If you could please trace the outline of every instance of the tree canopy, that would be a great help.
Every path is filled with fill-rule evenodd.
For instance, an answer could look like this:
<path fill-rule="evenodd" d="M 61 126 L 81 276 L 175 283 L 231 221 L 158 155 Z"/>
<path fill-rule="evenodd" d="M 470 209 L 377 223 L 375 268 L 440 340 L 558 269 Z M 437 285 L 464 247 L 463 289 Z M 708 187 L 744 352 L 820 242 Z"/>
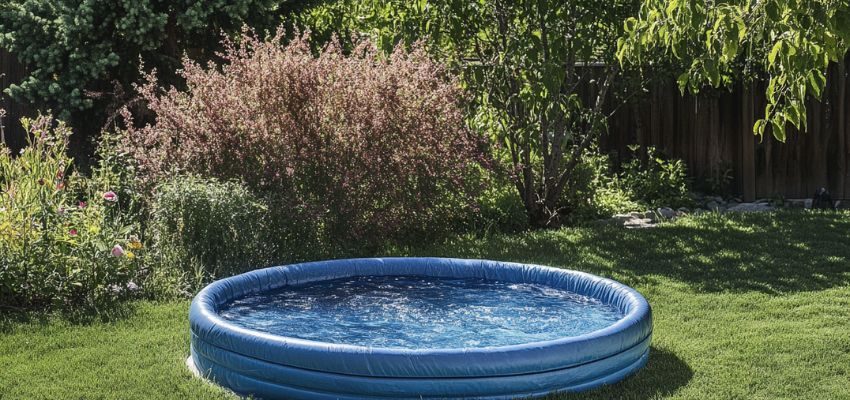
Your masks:
<path fill-rule="evenodd" d="M 493 139 L 495 154 L 509 165 L 514 182 L 533 226 L 558 226 L 561 213 L 562 192 L 569 186 L 580 157 L 596 143 L 596 139 L 606 128 L 607 114 L 615 87 L 622 83 L 619 65 L 615 57 L 617 38 L 623 34 L 623 21 L 636 12 L 638 4 L 635 0 L 608 1 L 584 0 L 563 1 L 557 0 L 430 0 L 408 1 L 349 0 L 328 3 L 304 13 L 302 21 L 323 36 L 335 31 L 343 34 L 361 33 L 376 37 L 384 50 L 420 39 L 427 39 L 427 46 L 458 72 L 472 97 L 469 123 Z"/>
<path fill-rule="evenodd" d="M 820 97 L 827 82 L 826 72 L 830 62 L 842 62 L 850 47 L 850 0 L 643 0 L 639 14 L 624 21 L 625 36 L 619 40 L 618 58 L 624 63 L 647 66 L 660 59 L 673 59 L 684 63 L 685 67 L 677 79 L 681 90 L 695 93 L 707 85 L 718 87 L 737 81 L 767 80 L 764 118 L 754 124 L 754 134 L 762 135 L 769 130 L 777 140 L 785 141 L 788 123 L 800 130 L 806 130 L 806 96 Z"/>

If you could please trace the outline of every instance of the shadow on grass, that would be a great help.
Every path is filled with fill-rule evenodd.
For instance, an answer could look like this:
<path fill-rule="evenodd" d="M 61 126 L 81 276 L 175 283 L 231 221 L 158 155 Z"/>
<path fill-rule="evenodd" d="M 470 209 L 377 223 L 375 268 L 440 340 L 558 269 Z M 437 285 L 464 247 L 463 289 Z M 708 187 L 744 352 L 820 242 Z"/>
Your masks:
<path fill-rule="evenodd" d="M 27 325 L 45 326 L 53 321 L 61 321 L 76 325 L 86 325 L 97 322 L 108 322 L 122 320 L 132 317 L 136 312 L 136 304 L 132 301 L 119 301 L 112 304 L 103 306 L 97 310 L 75 310 L 53 311 L 22 309 L 8 309 L 0 310 L 0 334 L 12 332 L 14 328 Z"/>
<path fill-rule="evenodd" d="M 850 284 L 850 212 L 816 212 L 784 211 L 775 213 L 729 214 L 711 214 L 694 217 L 650 229 L 630 230 L 614 226 L 597 226 L 510 235 L 497 235 L 484 239 L 464 238 L 434 248 L 412 251 L 418 254 L 484 258 L 534 263 L 583 270 L 612 277 L 631 285 L 650 283 L 660 276 L 680 281 L 701 292 L 739 292 L 754 291 L 772 294 L 820 290 Z"/>
<path fill-rule="evenodd" d="M 691 380 L 693 373 L 690 367 L 673 353 L 666 350 L 652 347 L 650 351 L 650 357 L 646 366 L 633 375 L 616 384 L 604 386 L 590 391 L 578 393 L 567 393 L 547 396 L 545 400 L 600 399 L 651 399 L 669 396 L 685 385 Z"/>

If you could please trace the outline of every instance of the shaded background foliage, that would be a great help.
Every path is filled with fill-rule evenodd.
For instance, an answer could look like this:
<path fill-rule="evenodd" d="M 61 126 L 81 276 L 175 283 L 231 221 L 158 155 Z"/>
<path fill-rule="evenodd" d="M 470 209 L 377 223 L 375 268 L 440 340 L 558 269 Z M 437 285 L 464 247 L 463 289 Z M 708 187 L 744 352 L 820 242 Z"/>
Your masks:
<path fill-rule="evenodd" d="M 238 34 L 244 24 L 261 31 L 273 30 L 280 24 L 281 18 L 299 6 L 295 3 L 277 0 L 160 1 L 154 0 L 8 0 L 0 5 L 0 47 L 10 51 L 28 70 L 27 78 L 4 89 L 15 101 L 29 104 L 38 109 L 49 110 L 72 126 L 77 133 L 71 148 L 84 161 L 94 153 L 89 138 L 97 135 L 118 107 L 132 101 L 135 96 L 130 85 L 140 79 L 140 66 L 160 69 L 163 82 L 183 86 L 176 72 L 184 54 L 201 61 L 215 58 L 222 35 Z"/>
<path fill-rule="evenodd" d="M 468 116 L 468 123 L 493 141 L 495 154 L 511 171 L 511 182 L 524 205 L 530 224 L 535 227 L 557 227 L 571 210 L 561 202 L 563 191 L 575 185 L 574 178 L 583 153 L 594 146 L 599 136 L 606 131 L 607 114 L 621 102 L 633 76 L 624 74 L 615 58 L 617 38 L 623 33 L 623 21 L 637 12 L 639 2 L 630 0 L 602 3 L 594 1 L 480 1 L 474 2 L 451 0 L 423 1 L 366 1 L 324 2 L 301 12 L 300 22 L 317 30 L 325 37 L 334 32 L 372 36 L 381 48 L 388 49 L 399 43 L 405 45 L 424 37 L 429 50 L 458 73 L 464 86 L 473 97 Z M 597 71 L 587 66 L 598 66 Z"/>

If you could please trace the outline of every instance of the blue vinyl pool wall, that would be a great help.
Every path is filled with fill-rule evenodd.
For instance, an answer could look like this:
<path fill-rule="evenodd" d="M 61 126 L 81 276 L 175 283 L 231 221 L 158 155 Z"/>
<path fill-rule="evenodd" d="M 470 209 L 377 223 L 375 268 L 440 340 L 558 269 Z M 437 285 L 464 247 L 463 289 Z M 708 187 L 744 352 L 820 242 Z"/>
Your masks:
<path fill-rule="evenodd" d="M 200 292 L 193 301 L 190 311 L 191 341 L 191 360 L 200 374 L 240 394 L 249 394 L 268 399 L 340 399 L 433 398 L 496 399 L 540 396 L 557 391 L 579 391 L 618 381 L 642 367 L 648 359 L 652 328 L 651 310 L 645 299 L 633 289 L 611 280 L 584 273 L 532 265 L 482 260 L 430 258 L 377 258 L 325 261 L 262 269 L 215 282 Z M 218 307 L 236 298 L 289 285 L 356 276 L 377 276 L 382 275 L 478 278 L 508 282 L 542 284 L 596 298 L 621 310 L 625 317 L 609 327 L 584 335 L 528 344 L 485 348 L 412 350 L 408 349 L 387 349 L 325 343 L 273 335 L 238 327 L 218 316 Z"/>

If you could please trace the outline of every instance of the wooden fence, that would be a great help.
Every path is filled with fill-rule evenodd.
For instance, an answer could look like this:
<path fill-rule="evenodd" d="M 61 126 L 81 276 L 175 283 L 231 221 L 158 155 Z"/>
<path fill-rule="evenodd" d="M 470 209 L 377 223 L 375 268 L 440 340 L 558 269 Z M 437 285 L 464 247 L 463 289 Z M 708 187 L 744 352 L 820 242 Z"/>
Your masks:
<path fill-rule="evenodd" d="M 827 88 L 821 101 L 809 100 L 808 105 L 808 128 L 806 132 L 789 131 L 786 143 L 780 143 L 768 134 L 761 140 L 753 135 L 752 127 L 756 119 L 763 114 L 765 105 L 763 85 L 738 86 L 733 91 L 707 96 L 681 96 L 676 87 L 657 87 L 652 89 L 645 100 L 622 108 L 611 120 L 609 134 L 601 140 L 603 148 L 621 154 L 627 154 L 629 144 L 653 145 L 664 151 L 667 155 L 685 160 L 691 174 L 699 182 L 712 181 L 719 182 L 726 171 L 731 179 L 730 190 L 748 200 L 779 195 L 788 198 L 810 198 L 819 187 L 827 188 L 835 199 L 850 199 L 850 115 L 847 70 L 834 64 L 829 71 Z"/>
<path fill-rule="evenodd" d="M 752 134 L 753 123 L 764 110 L 763 86 L 737 87 L 734 91 L 708 96 L 681 96 L 676 87 L 655 87 L 646 99 L 623 108 L 610 120 L 610 132 L 602 140 L 603 149 L 626 155 L 630 144 L 654 145 L 670 156 L 684 159 L 697 183 L 709 180 L 721 181 L 720 177 L 727 174 L 731 179 L 729 185 L 732 192 L 743 196 L 745 200 L 780 195 L 790 198 L 810 198 L 818 187 L 826 187 L 835 198 L 850 199 L 850 103 L 848 99 L 848 81 L 846 69 L 833 65 L 829 74 L 826 92 L 821 102 L 810 100 L 808 110 L 808 131 L 801 133 L 789 131 L 786 143 L 780 143 L 767 135 L 761 141 Z M 5 94 L 0 94 L 0 107 L 7 110 L 8 115 L 5 121 L 7 144 L 16 150 L 26 143 L 18 119 L 33 112 L 29 109 L 9 100 Z M 0 88 L 19 82 L 26 76 L 26 70 L 10 55 L 0 48 Z"/>

